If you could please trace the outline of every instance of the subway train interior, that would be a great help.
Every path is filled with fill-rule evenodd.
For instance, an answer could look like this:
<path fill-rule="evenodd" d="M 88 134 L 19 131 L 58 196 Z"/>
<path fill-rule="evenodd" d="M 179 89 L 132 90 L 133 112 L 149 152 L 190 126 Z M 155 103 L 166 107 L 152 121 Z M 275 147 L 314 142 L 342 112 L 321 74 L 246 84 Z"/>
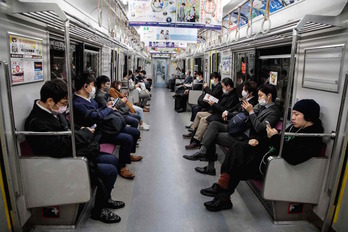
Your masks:
<path fill-rule="evenodd" d="M 0 193 L 0 231 L 92 231 L 159 232 L 232 231 L 237 232 L 348 231 L 348 53 L 348 0 L 23 0 L 0 0 Z"/>

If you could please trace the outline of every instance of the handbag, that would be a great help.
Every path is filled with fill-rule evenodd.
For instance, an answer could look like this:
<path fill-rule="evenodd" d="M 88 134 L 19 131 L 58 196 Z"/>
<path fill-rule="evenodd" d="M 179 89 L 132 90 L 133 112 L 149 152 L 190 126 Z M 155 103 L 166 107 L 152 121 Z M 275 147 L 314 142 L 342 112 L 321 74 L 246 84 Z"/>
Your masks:
<path fill-rule="evenodd" d="M 248 117 L 245 113 L 241 112 L 237 114 L 236 114 L 232 119 L 228 121 L 228 132 L 231 136 L 235 136 L 239 134 L 245 130 L 246 126 L 246 122 L 248 121 Z"/>
<path fill-rule="evenodd" d="M 98 130 L 104 134 L 113 135 L 120 133 L 120 132 L 126 125 L 126 123 L 124 117 L 118 112 L 114 111 L 111 113 L 103 119 L 98 122 L 97 123 L 97 130 Z"/>

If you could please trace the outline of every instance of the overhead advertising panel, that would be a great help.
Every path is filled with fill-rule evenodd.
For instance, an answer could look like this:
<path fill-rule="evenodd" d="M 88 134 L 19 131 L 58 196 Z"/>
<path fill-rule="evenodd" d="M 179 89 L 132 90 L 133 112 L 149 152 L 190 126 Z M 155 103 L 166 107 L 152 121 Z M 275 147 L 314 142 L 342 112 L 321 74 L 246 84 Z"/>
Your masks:
<path fill-rule="evenodd" d="M 254 0 L 252 12 L 252 16 L 253 20 L 256 20 L 264 17 L 264 14 L 266 6 L 267 0 Z M 273 13 L 287 6 L 299 1 L 300 0 L 270 0 L 270 13 Z M 243 26 L 247 24 L 249 19 L 250 6 L 250 2 L 249 2 L 242 6 L 241 11 L 240 22 L 241 26 Z M 230 29 L 231 31 L 237 28 L 238 11 L 237 10 L 232 13 L 231 18 L 231 22 Z M 228 21 L 229 20 L 229 16 L 225 16 L 224 21 Z"/>
<path fill-rule="evenodd" d="M 172 28 L 168 27 L 141 27 L 140 29 L 141 41 L 146 41 L 167 42 L 175 42 L 192 43 L 196 43 L 197 41 L 197 29 Z"/>
<path fill-rule="evenodd" d="M 159 42 L 153 41 L 149 41 L 145 43 L 145 46 L 150 47 L 167 48 L 185 48 L 187 47 L 187 43 L 168 42 Z"/>
<path fill-rule="evenodd" d="M 222 0 L 193 0 L 189 1 L 181 0 L 129 0 L 128 15 L 130 26 L 162 26 L 173 27 L 196 28 L 221 29 L 222 15 L 223 9 Z"/>

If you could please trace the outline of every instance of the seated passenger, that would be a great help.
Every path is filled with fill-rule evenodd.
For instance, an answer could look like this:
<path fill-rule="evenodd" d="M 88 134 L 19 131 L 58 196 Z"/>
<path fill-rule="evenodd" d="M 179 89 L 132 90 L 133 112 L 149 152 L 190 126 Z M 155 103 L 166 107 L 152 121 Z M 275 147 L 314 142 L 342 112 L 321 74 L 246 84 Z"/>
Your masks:
<path fill-rule="evenodd" d="M 145 89 L 145 85 L 141 85 L 141 83 L 134 84 L 134 82 L 131 78 L 127 73 L 126 70 L 123 74 L 123 79 L 129 83 L 129 91 L 138 91 L 140 101 L 138 102 L 139 107 L 143 108 L 144 113 L 145 112 L 149 112 L 150 111 L 148 107 L 147 106 L 148 101 L 150 100 L 150 96 L 148 92 Z"/>
<path fill-rule="evenodd" d="M 183 93 L 185 89 L 193 87 L 192 86 L 192 82 L 193 80 L 191 75 L 190 75 L 191 73 L 188 69 L 186 72 L 185 78 L 183 83 L 177 86 L 176 94 Z M 174 91 L 175 87 L 175 81 L 172 87 L 173 92 Z"/>
<path fill-rule="evenodd" d="M 280 148 L 280 141 L 281 137 L 276 129 L 267 126 L 266 130 L 268 139 L 251 139 L 248 143 L 238 142 L 232 147 L 226 156 L 221 168 L 221 174 L 218 182 L 213 184 L 210 188 L 202 189 L 201 194 L 215 198 L 211 201 L 204 203 L 204 206 L 211 211 L 217 211 L 232 208 L 232 203 L 230 197 L 234 192 L 240 181 L 251 179 L 264 175 L 264 163 L 266 165 L 268 156 L 277 156 Z M 299 100 L 293 107 L 292 114 L 292 124 L 286 130 L 287 132 L 300 133 L 323 133 L 323 129 L 322 124 L 319 118 L 320 114 L 320 106 L 312 99 Z M 322 147 L 322 139 L 318 137 L 307 137 L 285 136 L 282 156 L 289 164 L 296 165 L 305 162 L 311 158 L 319 155 Z"/>
<path fill-rule="evenodd" d="M 107 209 L 108 208 L 116 209 L 124 207 L 124 203 L 120 201 L 115 201 L 111 199 L 111 192 L 117 177 L 117 158 L 111 154 L 99 153 L 99 144 L 93 141 L 94 135 L 94 129 L 87 127 L 75 131 L 76 150 L 77 156 L 85 156 L 88 158 L 90 175 L 92 183 L 97 185 L 97 192 L 91 218 L 102 221 L 106 223 L 115 223 L 121 221 L 120 217 Z M 35 100 L 32 110 L 26 120 L 25 125 L 25 130 L 30 131 L 44 132 L 57 131 L 66 131 L 69 127 L 64 115 L 68 101 L 68 94 L 66 84 L 62 80 L 57 79 L 46 82 L 42 87 L 40 93 L 40 100 Z M 54 136 L 27 136 L 27 139 L 33 150 L 35 155 L 40 156 L 49 156 L 57 158 L 72 157 L 72 144 L 70 136 L 63 136 L 58 135 Z M 94 167 L 98 167 L 96 171 Z"/>
<path fill-rule="evenodd" d="M 233 136 L 228 133 L 228 125 L 220 122 L 214 122 L 210 123 L 206 132 L 201 142 L 201 146 L 198 152 L 192 155 L 185 155 L 184 158 L 191 160 L 204 160 L 209 162 L 207 167 L 196 167 L 195 170 L 203 174 L 215 175 L 214 163 L 217 159 L 216 150 L 216 144 L 226 147 L 232 147 L 235 143 L 242 142 L 247 143 L 252 138 L 257 137 L 266 136 L 266 122 L 269 122 L 272 127 L 276 125 L 280 118 L 281 114 L 274 102 L 277 96 L 276 88 L 273 85 L 267 84 L 263 86 L 260 86 L 258 90 L 258 104 L 254 106 L 244 99 L 241 107 L 248 113 L 249 117 L 247 123 L 246 128 L 243 132 Z"/>
<path fill-rule="evenodd" d="M 140 124 L 139 129 L 142 130 L 147 131 L 150 129 L 150 125 L 146 124 L 144 121 L 143 113 L 143 109 L 141 107 L 133 105 L 128 100 L 124 103 L 129 107 L 131 113 L 136 113 L 139 115 L 140 119 Z M 128 90 L 126 93 L 122 94 L 121 91 L 121 82 L 117 81 L 116 81 L 111 84 L 111 87 L 109 91 L 109 95 L 113 98 L 115 99 L 117 98 L 124 99 L 126 96 L 127 98 Z"/>
<path fill-rule="evenodd" d="M 97 91 L 94 100 L 98 103 L 99 107 L 103 107 L 107 105 L 107 104 L 110 100 L 110 97 L 108 92 L 110 88 L 110 78 L 104 75 L 98 77 L 96 83 L 97 87 Z M 126 122 L 126 124 L 130 125 L 131 127 L 138 128 L 140 117 L 138 114 L 134 113 L 131 112 L 129 107 L 124 103 L 128 101 L 127 98 L 128 97 L 124 97 L 119 100 L 115 106 L 119 113 L 121 113 L 124 118 Z"/>
<path fill-rule="evenodd" d="M 198 104 L 193 106 L 192 105 L 191 121 L 193 122 L 195 118 L 197 113 L 201 111 L 207 111 L 210 109 L 210 105 L 207 102 L 203 101 L 205 94 L 209 94 L 213 96 L 218 99 L 221 99 L 222 94 L 223 94 L 221 82 L 221 76 L 218 72 L 214 72 L 210 74 L 210 77 L 212 89 L 209 88 L 208 84 L 205 83 L 203 86 L 203 93 L 198 100 Z"/>
<path fill-rule="evenodd" d="M 108 116 L 114 112 L 116 108 L 112 106 L 113 102 L 108 102 L 107 106 L 99 108 L 97 102 L 90 96 L 93 96 L 95 91 L 94 82 L 95 78 L 86 73 L 82 73 L 75 81 L 75 89 L 77 90 L 75 94 L 73 104 L 75 116 L 74 120 L 77 125 L 82 126 L 89 127 L 95 124 L 99 124 Z M 96 133 L 100 138 L 97 140 L 101 143 L 111 143 L 116 145 L 120 145 L 118 170 L 121 176 L 127 179 L 132 179 L 136 176 L 125 166 L 132 161 L 139 161 L 144 157 L 132 155 L 130 154 L 136 152 L 136 145 L 141 133 L 135 128 L 123 126 L 123 124 L 119 134 L 113 134 L 103 133 L 97 128 Z"/>
<path fill-rule="evenodd" d="M 187 104 L 190 87 L 188 87 L 184 90 L 183 94 L 178 95 L 177 93 L 175 96 L 175 108 L 176 112 L 180 113 L 186 111 Z M 199 71 L 197 73 L 196 81 L 195 79 L 192 83 L 192 90 L 202 90 L 203 86 L 203 73 Z"/>
<path fill-rule="evenodd" d="M 192 135 L 193 137 L 190 144 L 184 147 L 188 150 L 199 148 L 201 140 L 203 136 L 206 131 L 209 122 L 218 121 L 222 122 L 223 120 L 221 115 L 224 111 L 229 109 L 233 107 L 239 103 L 239 100 L 234 90 L 234 85 L 233 81 L 229 78 L 224 78 L 222 81 L 222 85 L 223 93 L 218 103 L 211 100 L 208 103 L 211 109 L 207 112 L 198 112 L 192 125 L 190 129 L 194 132 L 192 133 L 182 135 L 185 138 L 190 138 Z"/>

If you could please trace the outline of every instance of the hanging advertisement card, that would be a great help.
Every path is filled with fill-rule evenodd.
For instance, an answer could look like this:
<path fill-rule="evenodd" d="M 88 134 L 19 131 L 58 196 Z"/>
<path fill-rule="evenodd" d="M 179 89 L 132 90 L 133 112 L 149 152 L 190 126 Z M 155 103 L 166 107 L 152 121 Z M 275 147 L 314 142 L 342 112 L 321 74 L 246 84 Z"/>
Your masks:
<path fill-rule="evenodd" d="M 230 69 L 231 65 L 232 53 L 230 52 L 223 52 L 222 55 L 221 61 L 222 65 L 221 70 L 221 74 L 226 75 L 230 75 Z"/>
<path fill-rule="evenodd" d="M 10 66 L 11 73 L 12 85 L 32 82 L 39 81 L 43 81 L 43 72 L 42 63 L 43 65 L 42 56 L 42 40 L 14 34 L 9 33 L 10 60 L 11 68 Z"/>
<path fill-rule="evenodd" d="M 276 86 L 277 84 L 277 82 L 278 72 L 271 71 L 270 73 L 269 82 L 271 84 Z"/>
<path fill-rule="evenodd" d="M 139 32 L 141 36 L 141 41 L 145 41 L 172 42 L 197 43 L 197 29 L 172 28 L 168 27 L 147 27 L 145 26 L 140 28 Z"/>

